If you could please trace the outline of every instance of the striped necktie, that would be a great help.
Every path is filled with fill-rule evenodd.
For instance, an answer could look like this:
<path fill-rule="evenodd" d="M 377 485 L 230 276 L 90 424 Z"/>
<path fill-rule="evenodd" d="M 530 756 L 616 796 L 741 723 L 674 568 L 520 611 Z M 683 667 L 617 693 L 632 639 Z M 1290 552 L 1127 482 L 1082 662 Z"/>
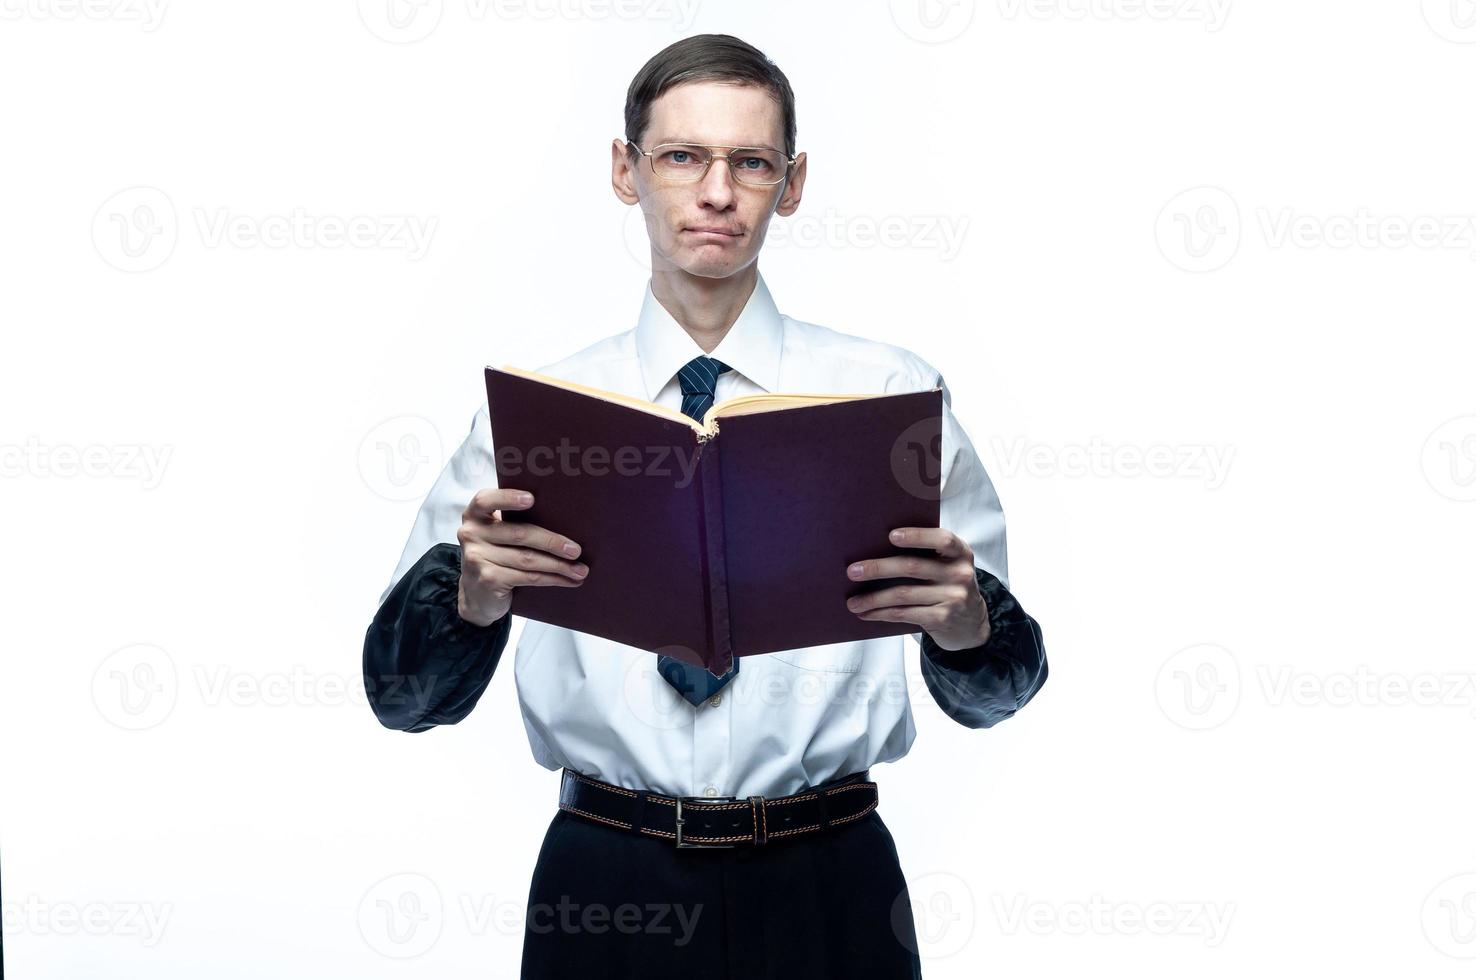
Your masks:
<path fill-rule="evenodd" d="M 736 675 L 739 669 L 739 660 L 735 658 L 729 671 L 718 678 L 702 667 L 692 665 L 662 654 L 658 659 L 658 672 L 681 696 L 696 706 L 714 694 Z M 731 368 L 727 365 L 708 356 L 700 356 L 690 361 L 679 370 L 678 375 L 682 393 L 682 413 L 700 422 L 704 414 L 713 405 L 717 377 Z"/>

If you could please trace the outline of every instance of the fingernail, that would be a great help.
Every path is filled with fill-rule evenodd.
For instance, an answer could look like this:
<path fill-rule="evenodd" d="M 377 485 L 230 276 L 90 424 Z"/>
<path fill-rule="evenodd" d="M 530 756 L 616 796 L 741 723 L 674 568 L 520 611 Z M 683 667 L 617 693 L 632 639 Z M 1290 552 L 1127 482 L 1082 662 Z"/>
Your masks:
<path fill-rule="evenodd" d="M 582 577 L 587 574 L 588 570 L 587 566 L 580 564 L 576 564 L 573 569 L 575 575 Z"/>
<path fill-rule="evenodd" d="M 858 577 L 863 573 L 864 567 L 862 564 L 853 564 L 848 569 L 848 574 L 852 577 Z"/>
<path fill-rule="evenodd" d="M 571 542 L 567 542 L 563 547 L 564 553 L 570 557 L 577 557 L 580 552 L 580 548 L 578 544 Z"/>
<path fill-rule="evenodd" d="M 519 495 L 518 500 L 520 504 L 525 506 L 531 504 L 533 499 L 531 494 L 527 493 L 523 493 Z"/>
<path fill-rule="evenodd" d="M 893 530 L 889 536 L 892 541 L 901 541 L 904 536 L 902 531 L 898 530 Z"/>

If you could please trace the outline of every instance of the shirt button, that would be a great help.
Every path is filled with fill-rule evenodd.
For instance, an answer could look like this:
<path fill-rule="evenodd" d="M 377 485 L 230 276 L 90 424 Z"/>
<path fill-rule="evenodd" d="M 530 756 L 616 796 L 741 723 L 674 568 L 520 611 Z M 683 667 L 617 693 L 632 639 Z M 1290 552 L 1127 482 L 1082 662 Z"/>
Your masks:
<path fill-rule="evenodd" d="M 716 797 L 718 794 L 717 788 L 709 784 L 704 790 L 704 795 L 707 797 Z"/>
<path fill-rule="evenodd" d="M 712 696 L 709 700 L 709 704 L 715 707 L 721 704 L 723 695 L 720 692 Z"/>

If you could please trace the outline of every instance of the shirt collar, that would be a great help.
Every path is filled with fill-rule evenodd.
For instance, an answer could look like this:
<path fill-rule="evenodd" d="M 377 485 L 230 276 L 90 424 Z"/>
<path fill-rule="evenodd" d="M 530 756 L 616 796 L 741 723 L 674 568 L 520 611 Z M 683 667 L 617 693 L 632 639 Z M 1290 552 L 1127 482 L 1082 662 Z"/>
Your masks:
<path fill-rule="evenodd" d="M 778 387 L 778 372 L 783 332 L 781 316 L 762 277 L 758 274 L 755 286 L 738 318 L 709 356 L 721 361 L 768 393 Z M 705 353 L 655 297 L 648 279 L 641 311 L 635 331 L 635 342 L 648 399 L 653 401 L 684 364 Z"/>

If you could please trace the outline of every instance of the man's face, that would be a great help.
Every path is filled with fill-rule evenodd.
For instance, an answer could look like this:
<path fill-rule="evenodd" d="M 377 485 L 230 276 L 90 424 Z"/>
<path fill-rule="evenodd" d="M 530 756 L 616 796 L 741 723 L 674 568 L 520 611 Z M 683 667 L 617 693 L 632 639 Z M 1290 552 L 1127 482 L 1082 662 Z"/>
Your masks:
<path fill-rule="evenodd" d="M 768 187 L 737 182 L 724 160 L 715 159 L 701 180 L 668 180 L 655 175 L 646 156 L 629 157 L 624 140 L 615 140 L 612 149 L 612 181 L 616 194 L 624 203 L 641 205 L 651 244 L 653 271 L 677 269 L 708 278 L 727 278 L 756 261 L 772 214 L 791 215 L 798 207 L 805 174 L 805 154 L 800 154 L 786 181 Z M 660 143 L 682 142 L 722 146 L 769 147 L 784 151 L 782 113 L 779 105 L 761 88 L 714 82 L 693 82 L 671 88 L 652 104 L 650 122 L 639 144 L 647 152 Z"/>

